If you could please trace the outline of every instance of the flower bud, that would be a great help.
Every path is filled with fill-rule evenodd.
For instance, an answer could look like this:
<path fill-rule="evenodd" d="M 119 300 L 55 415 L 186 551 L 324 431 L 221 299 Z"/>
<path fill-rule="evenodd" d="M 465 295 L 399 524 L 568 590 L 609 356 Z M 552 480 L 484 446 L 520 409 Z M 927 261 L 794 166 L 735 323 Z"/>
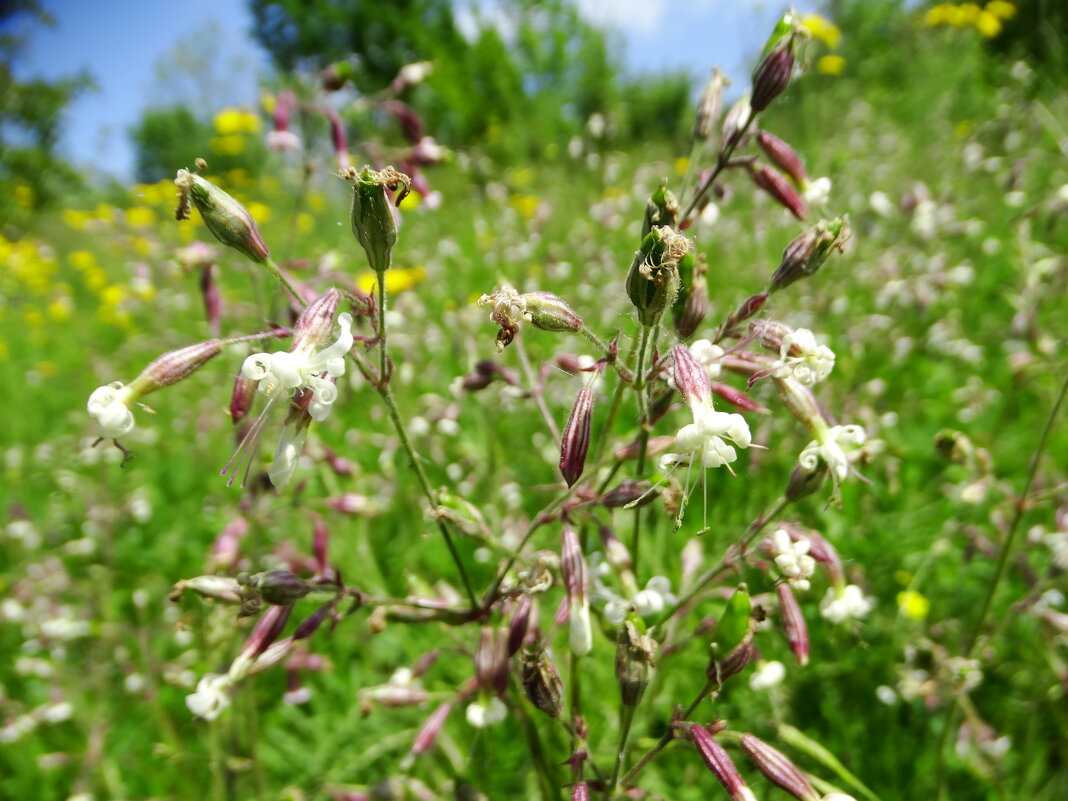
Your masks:
<path fill-rule="evenodd" d="M 784 495 L 785 499 L 790 503 L 794 503 L 819 491 L 823 485 L 828 474 L 827 465 L 821 461 L 816 470 L 810 471 L 796 465 L 792 471 Z"/>
<path fill-rule="evenodd" d="M 640 249 L 636 253 L 627 277 L 626 290 L 631 301 L 638 311 L 639 320 L 643 326 L 651 328 L 659 322 L 665 310 L 674 304 L 680 285 L 678 263 L 689 251 L 690 241 L 671 227 L 654 227 L 644 238 Z"/>
<path fill-rule="evenodd" d="M 722 108 L 722 98 L 724 88 L 730 85 L 730 81 L 718 68 L 714 68 L 711 77 L 705 86 L 699 99 L 693 134 L 694 142 L 703 142 L 709 139 L 719 119 Z"/>
<path fill-rule="evenodd" d="M 695 723 L 690 725 L 690 732 L 694 742 L 703 760 L 708 768 L 723 785 L 731 797 L 732 801 L 755 801 L 755 797 L 738 772 L 726 751 L 708 732 L 704 727 Z"/>
<path fill-rule="evenodd" d="M 733 405 L 749 411 L 761 413 L 769 413 L 770 410 L 753 400 L 747 395 L 739 390 L 729 385 L 718 382 L 710 382 L 710 387 L 713 394 L 723 398 Z"/>
<path fill-rule="evenodd" d="M 544 291 L 527 292 L 522 295 L 526 308 L 525 318 L 537 328 L 552 332 L 558 332 L 579 331 L 584 324 L 581 319 L 562 298 L 552 293 Z"/>
<path fill-rule="evenodd" d="M 308 583 L 291 572 L 282 570 L 275 570 L 247 576 L 243 582 L 239 576 L 239 583 L 245 584 L 258 592 L 267 603 L 277 605 L 289 605 L 302 598 L 310 592 L 312 588 Z"/>
<path fill-rule="evenodd" d="M 589 653 L 592 648 L 592 633 L 589 616 L 587 564 L 576 534 L 570 526 L 565 525 L 562 532 L 561 569 L 567 592 L 570 631 L 569 642 L 573 653 L 578 656 L 583 656 Z"/>
<path fill-rule="evenodd" d="M 761 148 L 778 169 L 785 173 L 799 186 L 803 186 L 808 180 L 807 173 L 798 155 L 788 143 L 765 131 L 760 131 L 757 136 L 757 142 Z"/>
<path fill-rule="evenodd" d="M 579 392 L 564 429 L 561 443 L 560 470 L 568 487 L 574 486 L 582 474 L 590 443 L 594 397 L 591 380 Z"/>
<path fill-rule="evenodd" d="M 341 298 L 340 290 L 331 287 L 305 308 L 294 325 L 293 352 L 311 352 L 317 350 L 333 332 L 334 321 Z"/>
<path fill-rule="evenodd" d="M 352 77 L 352 67 L 346 62 L 341 61 L 330 64 L 322 71 L 320 78 L 321 85 L 324 90 L 328 92 L 340 91 Z"/>
<path fill-rule="evenodd" d="M 176 219 L 181 220 L 188 219 L 190 201 L 196 206 L 209 230 L 222 243 L 239 251 L 255 262 L 264 262 L 268 257 L 269 251 L 258 231 L 254 220 L 246 208 L 233 197 L 201 176 L 181 168 L 176 175 L 175 183 L 179 191 L 179 204 L 176 210 Z"/>
<path fill-rule="evenodd" d="M 507 689 L 508 679 L 508 653 L 507 649 L 508 639 L 507 633 L 494 627 L 484 626 L 481 630 L 480 638 L 474 657 L 476 677 L 480 687 L 493 691 L 502 697 Z"/>
<path fill-rule="evenodd" d="M 234 382 L 229 409 L 232 421 L 235 425 L 248 414 L 253 405 L 257 387 L 257 383 L 238 372 Z"/>
<path fill-rule="evenodd" d="M 782 378 L 772 377 L 778 389 L 780 399 L 791 414 L 808 429 L 812 431 L 826 426 L 815 398 L 810 389 L 791 377 Z"/>
<path fill-rule="evenodd" d="M 661 183 L 658 188 L 650 197 L 647 202 L 641 235 L 643 240 L 655 226 L 675 227 L 680 209 L 676 196 Z"/>
<path fill-rule="evenodd" d="M 770 195 L 781 205 L 788 210 L 799 220 L 804 221 L 807 215 L 807 206 L 797 192 L 782 174 L 767 165 L 753 164 L 749 169 L 750 176 L 756 185 Z"/>
<path fill-rule="evenodd" d="M 842 251 L 851 233 L 846 217 L 838 217 L 831 220 L 822 220 L 791 242 L 784 251 L 780 264 L 772 276 L 768 291 L 773 292 L 786 287 L 797 281 L 814 275 L 824 264 L 834 249 Z"/>
<path fill-rule="evenodd" d="M 256 623 L 239 656 L 235 663 L 254 659 L 262 654 L 276 641 L 283 631 L 292 611 L 292 605 L 274 606 L 267 609 Z"/>
<path fill-rule="evenodd" d="M 589 801 L 589 791 L 587 783 L 584 781 L 578 781 L 573 787 L 571 798 L 571 801 Z"/>
<path fill-rule="evenodd" d="M 215 266 L 214 263 L 202 266 L 199 284 L 206 315 L 212 333 L 217 336 L 219 332 L 219 325 L 221 313 L 221 300 L 217 283 L 214 278 Z"/>
<path fill-rule="evenodd" d="M 639 617 L 632 615 L 625 621 L 620 629 L 615 658 L 615 672 L 621 695 L 621 702 L 624 707 L 635 707 L 639 704 L 650 679 L 650 673 L 655 664 L 655 657 L 657 645 L 655 639 L 644 631 L 644 625 Z"/>
<path fill-rule="evenodd" d="M 446 701 L 436 708 L 421 727 L 414 740 L 411 749 L 411 755 L 418 756 L 432 747 L 452 708 L 452 702 Z"/>
<path fill-rule="evenodd" d="M 633 479 L 626 479 L 600 497 L 597 502 L 607 508 L 620 508 L 624 507 L 637 508 L 653 502 L 658 497 L 658 491 L 651 488 L 651 482 Z M 675 437 L 669 437 L 672 445 Z"/>
<path fill-rule="evenodd" d="M 770 781 L 801 801 L 820 801 L 820 796 L 800 770 L 783 754 L 772 746 L 748 733 L 744 733 L 741 739 L 741 746 L 755 767 Z"/>
<path fill-rule="evenodd" d="M 422 140 L 425 134 L 425 127 L 417 112 L 404 102 L 397 100 L 389 100 L 383 106 L 385 110 L 394 120 L 410 143 L 415 144 Z"/>
<path fill-rule="evenodd" d="M 733 312 L 728 317 L 722 327 L 723 332 L 727 332 L 754 315 L 761 309 L 769 297 L 769 293 L 763 292 L 752 296 L 747 299 Z"/>
<path fill-rule="evenodd" d="M 174 384 L 186 378 L 209 360 L 221 352 L 223 341 L 216 339 L 212 339 L 163 354 L 148 365 L 128 387 L 133 397 L 140 397 L 160 388 Z"/>
<path fill-rule="evenodd" d="M 525 649 L 521 657 L 522 667 L 522 683 L 526 696 L 535 707 L 549 716 L 555 718 L 559 716 L 563 707 L 563 685 L 557 671 L 544 648 L 539 645 L 534 645 Z"/>
<path fill-rule="evenodd" d="M 331 127 L 331 141 L 339 166 L 339 170 L 351 169 L 347 146 L 347 140 L 343 122 L 338 113 L 332 106 L 325 105 L 323 109 Z"/>
<path fill-rule="evenodd" d="M 209 600 L 215 600 L 230 604 L 240 604 L 243 600 L 242 588 L 236 579 L 222 576 L 198 576 L 193 578 L 181 580 L 173 586 L 168 596 L 170 601 L 177 602 L 185 591 L 189 590 Z"/>
<path fill-rule="evenodd" d="M 803 667 L 807 665 L 809 660 L 809 638 L 805 621 L 799 605 L 789 583 L 781 581 L 777 586 L 780 615 L 786 640 L 799 665 Z"/>
<path fill-rule="evenodd" d="M 353 234 L 365 251 L 371 269 L 380 275 L 390 267 L 393 248 L 397 240 L 397 224 L 393 206 L 385 190 L 400 190 L 396 203 L 400 203 L 410 190 L 411 182 L 407 175 L 397 172 L 392 166 L 376 172 L 367 166 L 361 172 L 352 167 L 341 171 L 341 177 L 353 184 L 353 197 L 351 211 L 351 226 Z"/>
<path fill-rule="evenodd" d="M 793 36 L 786 36 L 767 54 L 755 70 L 752 81 L 752 97 L 750 103 L 754 112 L 759 113 L 766 109 L 775 98 L 784 91 L 789 83 L 795 62 Z"/>
<path fill-rule="evenodd" d="M 750 101 L 750 90 L 747 89 L 729 111 L 723 123 L 723 142 L 722 149 L 724 150 L 736 143 L 738 139 L 742 134 L 743 129 L 753 112 Z"/>
<path fill-rule="evenodd" d="M 696 359 L 687 345 L 679 344 L 673 347 L 671 352 L 674 363 L 674 370 L 673 374 L 676 387 L 683 396 L 695 415 L 701 410 L 711 405 L 711 391 L 707 375 L 703 367 Z"/>
<path fill-rule="evenodd" d="M 518 652 L 524 641 L 530 624 L 532 601 L 529 593 L 524 593 L 517 604 L 510 622 L 507 641 L 507 656 L 511 657 Z"/>
<path fill-rule="evenodd" d="M 675 330 L 681 339 L 688 339 L 693 335 L 704 320 L 708 312 L 709 306 L 707 280 L 703 274 L 694 276 L 693 283 L 685 291 L 685 298 L 681 304 L 676 303 L 673 309 Z"/>

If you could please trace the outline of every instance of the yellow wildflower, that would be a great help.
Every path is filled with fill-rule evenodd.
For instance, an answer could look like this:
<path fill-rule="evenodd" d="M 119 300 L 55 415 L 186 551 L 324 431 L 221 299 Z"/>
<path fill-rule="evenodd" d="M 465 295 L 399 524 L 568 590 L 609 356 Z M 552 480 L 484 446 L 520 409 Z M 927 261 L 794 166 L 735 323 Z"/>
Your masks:
<path fill-rule="evenodd" d="M 89 218 L 88 212 L 70 209 L 65 209 L 62 213 L 62 221 L 71 229 L 78 231 L 84 230 Z"/>
<path fill-rule="evenodd" d="M 911 619 L 919 621 L 924 620 L 928 615 L 930 608 L 930 601 L 920 593 L 914 590 L 906 590 L 897 594 L 897 603 L 902 614 Z"/>
<path fill-rule="evenodd" d="M 259 117 L 245 110 L 234 108 L 225 108 L 216 114 L 214 121 L 214 127 L 220 134 L 227 135 L 246 133 L 257 133 L 260 127 Z"/>
<path fill-rule="evenodd" d="M 314 217 L 306 212 L 300 212 L 296 218 L 296 226 L 298 231 L 303 234 L 310 233 L 313 229 L 314 231 L 315 221 Z"/>
<path fill-rule="evenodd" d="M 993 15 L 1001 20 L 1007 20 L 1013 17 L 1016 12 L 1016 8 L 1014 4 L 1005 0 L 992 0 L 985 5 L 985 11 Z"/>
<path fill-rule="evenodd" d="M 975 22 L 975 26 L 980 33 L 985 37 L 992 38 L 998 35 L 1001 31 L 1003 26 L 999 18 L 989 11 L 984 10 L 980 12 Z"/>
<path fill-rule="evenodd" d="M 35 199 L 35 195 L 32 187 L 24 184 L 19 184 L 14 187 L 13 193 L 16 204 L 24 208 L 31 208 Z"/>
<path fill-rule="evenodd" d="M 138 228 L 148 228 L 154 226 L 157 222 L 157 216 L 153 209 L 143 206 L 136 206 L 126 211 L 126 218 L 127 222 L 131 227 Z"/>
<path fill-rule="evenodd" d="M 513 195 L 510 199 L 510 205 L 526 219 L 530 220 L 534 218 L 537 212 L 539 205 L 539 200 L 537 196 L 524 194 L 522 195 Z"/>
<path fill-rule="evenodd" d="M 674 163 L 674 169 L 677 175 L 681 176 L 685 175 L 689 165 L 689 158 L 685 157 L 678 157 Z"/>
<path fill-rule="evenodd" d="M 68 259 L 72 267 L 79 271 L 88 271 L 92 269 L 96 266 L 96 261 L 95 256 L 92 252 L 83 250 L 70 252 Z"/>
<path fill-rule="evenodd" d="M 393 268 L 385 273 L 386 279 L 385 285 L 387 292 L 392 293 L 402 292 L 411 289 L 425 279 L 426 272 L 423 265 L 408 269 L 400 268 Z M 370 293 L 376 287 L 376 274 L 371 271 L 366 271 L 357 276 L 357 285 L 362 291 Z"/>
<path fill-rule="evenodd" d="M 49 305 L 47 309 L 48 316 L 55 322 L 62 322 L 70 318 L 73 313 L 73 303 L 70 297 L 62 296 L 52 301 Z"/>
<path fill-rule="evenodd" d="M 840 75 L 844 70 L 846 65 L 846 61 L 844 57 L 837 55 L 829 54 L 821 57 L 816 64 L 817 71 L 823 74 L 832 75 Z"/>
<path fill-rule="evenodd" d="M 831 21 L 821 15 L 813 13 L 802 18 L 801 24 L 809 30 L 813 37 L 824 42 L 831 49 L 835 49 L 841 40 L 841 29 Z"/>
<path fill-rule="evenodd" d="M 532 168 L 521 168 L 513 171 L 511 177 L 512 184 L 517 187 L 525 187 L 531 185 L 534 175 Z"/>

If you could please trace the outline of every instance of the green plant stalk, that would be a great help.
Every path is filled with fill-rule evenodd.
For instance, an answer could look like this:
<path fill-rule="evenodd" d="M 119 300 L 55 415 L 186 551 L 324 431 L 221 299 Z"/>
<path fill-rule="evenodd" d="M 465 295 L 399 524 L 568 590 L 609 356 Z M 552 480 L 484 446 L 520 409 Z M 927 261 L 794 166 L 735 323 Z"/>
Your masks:
<path fill-rule="evenodd" d="M 869 801 L 880 801 L 878 796 L 864 784 L 852 773 L 829 751 L 824 746 L 812 739 L 796 728 L 787 724 L 780 724 L 776 730 L 778 735 L 787 743 L 815 760 L 836 774 L 840 780 L 848 784 L 856 791 L 863 795 Z"/>
<path fill-rule="evenodd" d="M 679 218 L 680 222 L 688 219 L 701 200 L 707 193 L 719 175 L 727 165 L 734 151 L 756 118 L 756 114 L 750 109 L 747 119 L 741 130 L 729 147 L 720 152 L 716 164 L 708 177 L 701 185 L 695 193 L 693 198 Z"/>
<path fill-rule="evenodd" d="M 1008 533 L 1001 545 L 994 576 L 990 583 L 977 619 L 964 652 L 966 658 L 970 658 L 976 651 L 981 633 L 991 609 L 997 589 L 1004 576 L 1027 505 L 1026 501 L 1029 495 L 1057 415 L 1068 391 L 1068 372 L 1066 372 L 1059 391 L 1047 417 L 1044 427 L 1031 457 L 1027 478 L 1014 504 L 1015 509 Z M 955 694 L 937 745 L 936 800 L 945 797 L 946 762 L 945 753 L 948 737 L 960 703 L 960 697 Z"/>
<path fill-rule="evenodd" d="M 666 747 L 674 738 L 674 730 L 669 726 L 667 731 L 659 739 L 622 778 L 622 784 L 627 787 L 656 755 Z M 693 713 L 701 702 L 713 688 L 713 682 L 707 680 L 699 693 L 683 712 L 681 719 L 688 719 Z"/>
<path fill-rule="evenodd" d="M 613 769 L 606 794 L 610 798 L 614 793 L 619 780 L 619 776 L 625 756 L 630 731 L 637 707 L 633 705 L 622 704 L 620 712 L 620 736 Z"/>
<path fill-rule="evenodd" d="M 613 424 L 618 413 L 627 384 L 620 376 L 615 390 L 609 412 L 601 431 L 594 453 L 594 460 L 599 461 L 610 436 Z M 627 363 L 632 362 L 639 342 L 635 339 L 626 358 Z"/>
<path fill-rule="evenodd" d="M 645 358 L 653 328 L 643 325 L 638 352 L 635 376 L 635 388 L 638 394 L 639 420 L 640 427 L 638 456 L 635 474 L 639 481 L 644 473 L 649 435 L 649 430 L 647 421 L 648 409 L 645 376 Z M 633 570 L 636 576 L 638 573 L 642 508 L 637 506 L 634 510 L 634 522 L 630 548 Z"/>
<path fill-rule="evenodd" d="M 557 775 L 556 766 L 546 758 L 545 749 L 536 726 L 531 719 L 524 705 L 523 695 L 513 674 L 511 685 L 513 700 L 512 705 L 524 734 L 534 767 L 543 801 L 553 801 L 559 798 L 558 788 L 561 784 Z"/>
<path fill-rule="evenodd" d="M 301 305 L 302 308 L 308 306 L 307 302 L 300 294 L 292 283 L 277 264 L 269 257 L 263 263 L 274 276 L 297 302 Z"/>

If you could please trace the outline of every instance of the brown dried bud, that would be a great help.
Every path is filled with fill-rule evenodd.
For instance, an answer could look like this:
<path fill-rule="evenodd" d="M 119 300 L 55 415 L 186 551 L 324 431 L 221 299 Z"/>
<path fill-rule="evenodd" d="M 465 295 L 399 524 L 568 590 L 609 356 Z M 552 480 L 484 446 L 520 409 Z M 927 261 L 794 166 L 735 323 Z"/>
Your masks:
<path fill-rule="evenodd" d="M 522 683 L 527 697 L 536 708 L 554 719 L 559 716 L 563 707 L 563 685 L 556 669 L 544 648 L 539 645 L 534 645 L 525 649 L 521 657 L 522 669 Z"/>
<path fill-rule="evenodd" d="M 573 486 L 582 475 L 589 448 L 592 425 L 592 413 L 594 402 L 594 396 L 591 380 L 579 392 L 564 429 L 561 444 L 561 452 L 559 466 L 564 479 L 568 487 Z"/>
<path fill-rule="evenodd" d="M 795 189 L 781 173 L 766 165 L 755 163 L 749 166 L 750 177 L 758 187 L 766 192 L 781 205 L 788 210 L 799 220 L 804 221 L 807 216 L 807 206 Z"/>
<path fill-rule="evenodd" d="M 777 592 L 779 600 L 779 610 L 785 636 L 790 649 L 799 665 L 803 667 L 809 663 L 809 638 L 805 621 L 799 605 L 789 583 L 781 581 L 777 586 Z"/>
<path fill-rule="evenodd" d="M 239 251 L 255 262 L 263 262 L 268 258 L 269 252 L 251 215 L 245 207 L 229 194 L 197 174 L 182 169 L 177 172 L 175 183 L 179 191 L 179 204 L 176 210 L 176 218 L 180 220 L 189 219 L 189 202 L 196 206 L 209 230 L 222 243 Z"/>
<path fill-rule="evenodd" d="M 781 171 L 785 173 L 799 186 L 803 186 L 808 178 L 807 173 L 798 155 L 788 143 L 765 131 L 761 131 L 757 136 L 757 142 L 768 157 Z"/>
<path fill-rule="evenodd" d="M 795 61 L 793 35 L 786 37 L 766 55 L 754 72 L 752 83 L 752 94 L 750 105 L 755 113 L 759 113 L 766 109 L 775 98 L 785 90 L 790 80 Z"/>
<path fill-rule="evenodd" d="M 708 732 L 704 727 L 695 723 L 690 725 L 690 732 L 694 742 L 703 760 L 708 768 L 723 785 L 731 797 L 733 801 L 755 801 L 755 797 L 740 775 L 726 751 Z"/>
<path fill-rule="evenodd" d="M 676 197 L 662 182 L 658 188 L 650 197 L 647 202 L 646 211 L 644 217 L 641 237 L 644 239 L 654 226 L 663 226 L 674 227 L 677 223 L 680 207 Z"/>
<path fill-rule="evenodd" d="M 820 795 L 803 774 L 786 756 L 772 746 L 748 733 L 744 733 L 741 739 L 742 747 L 756 768 L 770 781 L 801 801 L 820 801 Z"/>
<path fill-rule="evenodd" d="M 654 638 L 644 631 L 644 625 L 639 618 L 633 617 L 624 621 L 619 633 L 615 658 L 615 673 L 620 688 L 621 702 L 624 707 L 635 707 L 639 704 L 650 679 L 650 673 L 655 664 L 657 644 Z"/>

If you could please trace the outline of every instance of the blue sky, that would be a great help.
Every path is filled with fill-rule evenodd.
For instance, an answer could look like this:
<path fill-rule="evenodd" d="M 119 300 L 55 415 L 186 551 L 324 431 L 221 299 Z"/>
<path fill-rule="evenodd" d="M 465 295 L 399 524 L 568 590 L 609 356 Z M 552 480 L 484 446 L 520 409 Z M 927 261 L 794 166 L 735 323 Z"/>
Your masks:
<path fill-rule="evenodd" d="M 159 56 L 212 23 L 218 28 L 227 67 L 219 70 L 226 102 L 253 103 L 257 72 L 266 69 L 267 58 L 247 34 L 252 22 L 243 0 L 44 0 L 44 5 L 57 21 L 53 28 L 33 27 L 29 45 L 16 69 L 22 75 L 60 76 L 87 68 L 100 88 L 70 107 L 63 149 L 72 160 L 121 177 L 130 177 L 133 155 L 125 134 L 159 85 L 153 68 Z M 617 29 L 623 36 L 627 69 L 637 72 L 683 67 L 700 76 L 717 64 L 739 84 L 744 84 L 747 63 L 787 3 L 756 0 L 575 0 L 589 19 Z M 471 21 L 467 0 L 456 0 L 461 21 Z M 491 8 L 493 0 L 477 0 L 481 9 Z"/>

